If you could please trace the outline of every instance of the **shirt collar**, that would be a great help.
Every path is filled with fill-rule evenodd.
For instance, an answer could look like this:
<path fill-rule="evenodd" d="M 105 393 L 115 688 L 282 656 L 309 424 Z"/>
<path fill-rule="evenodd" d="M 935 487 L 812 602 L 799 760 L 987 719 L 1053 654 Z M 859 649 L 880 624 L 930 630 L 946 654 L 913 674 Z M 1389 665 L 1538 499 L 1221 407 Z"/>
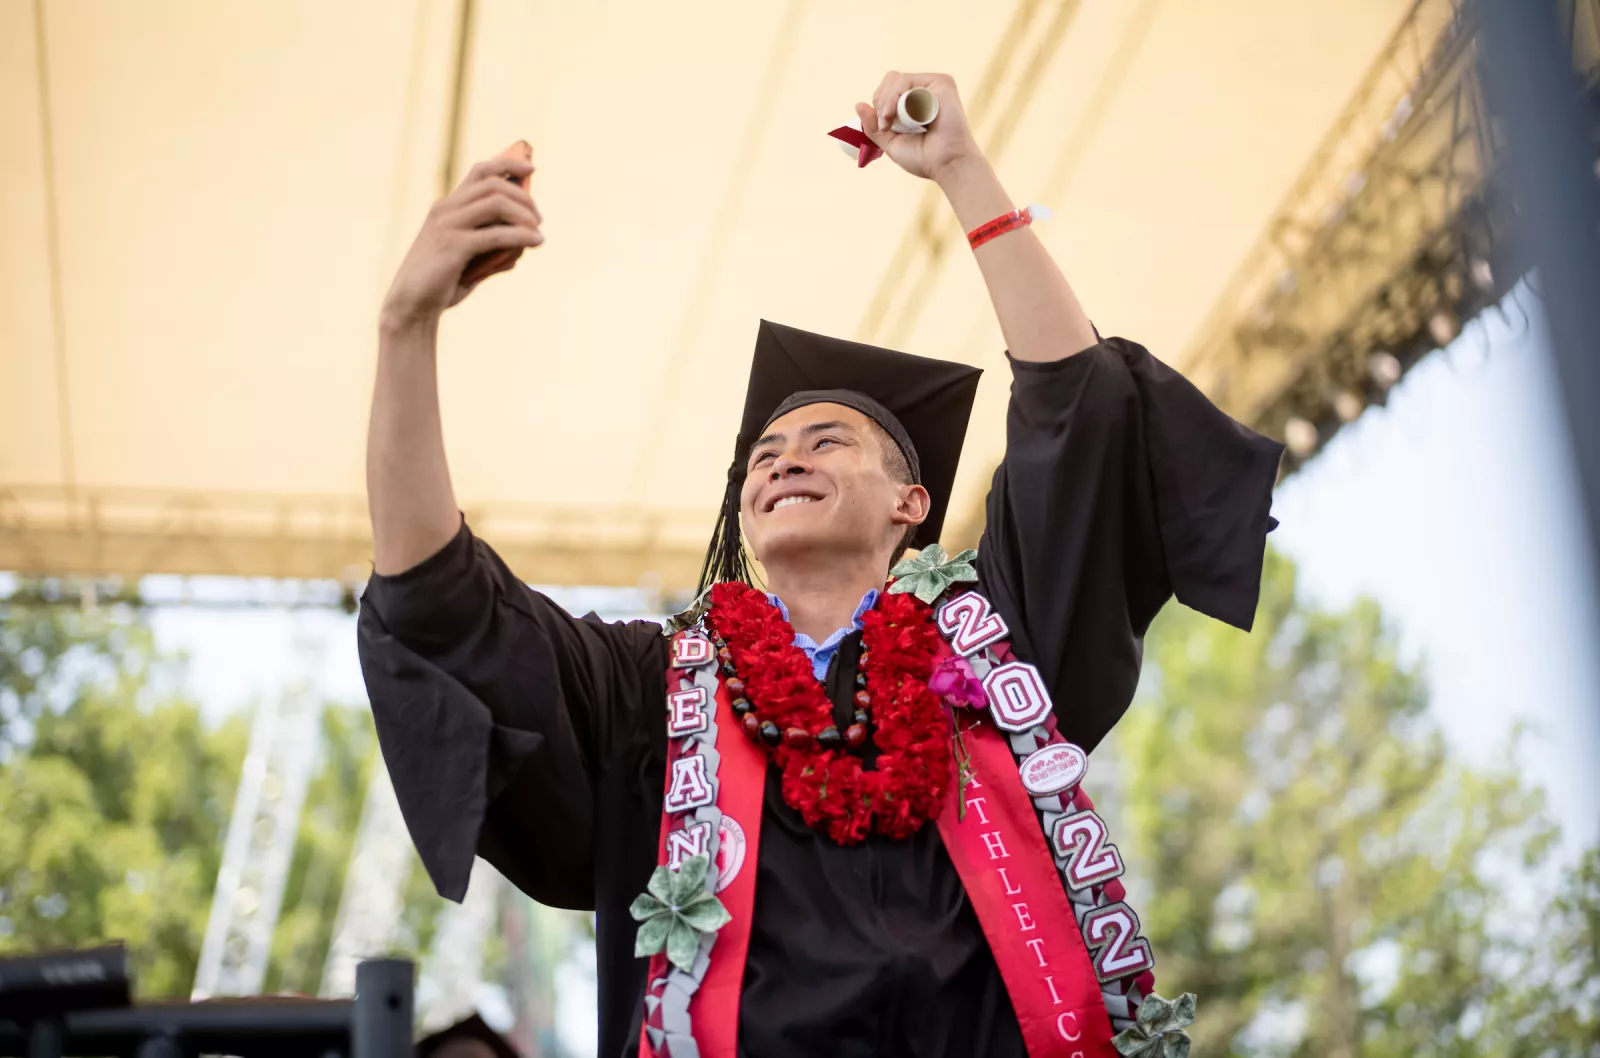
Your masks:
<path fill-rule="evenodd" d="M 866 592 L 852 615 L 851 624 L 837 630 L 821 644 L 817 644 L 808 636 L 800 632 L 795 632 L 795 645 L 814 650 L 822 650 L 834 647 L 853 631 L 860 630 L 863 626 L 862 621 L 863 615 L 874 607 L 880 594 L 879 589 L 873 588 Z M 766 598 L 779 609 L 785 620 L 789 622 L 790 616 L 786 605 L 776 594 L 768 593 Z"/>

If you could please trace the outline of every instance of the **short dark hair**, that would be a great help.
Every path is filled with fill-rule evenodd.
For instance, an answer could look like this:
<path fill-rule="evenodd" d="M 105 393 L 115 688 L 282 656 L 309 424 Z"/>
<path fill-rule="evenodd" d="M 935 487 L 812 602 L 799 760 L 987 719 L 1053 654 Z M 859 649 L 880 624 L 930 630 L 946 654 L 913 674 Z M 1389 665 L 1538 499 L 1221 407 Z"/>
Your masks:
<path fill-rule="evenodd" d="M 915 483 L 908 460 L 896 441 L 888 431 L 873 418 L 867 418 L 882 454 L 884 470 L 889 477 L 898 484 L 907 485 Z M 899 546 L 891 556 L 890 562 L 891 566 L 897 563 L 902 553 L 914 544 L 919 526 L 912 525 L 907 527 Z"/>

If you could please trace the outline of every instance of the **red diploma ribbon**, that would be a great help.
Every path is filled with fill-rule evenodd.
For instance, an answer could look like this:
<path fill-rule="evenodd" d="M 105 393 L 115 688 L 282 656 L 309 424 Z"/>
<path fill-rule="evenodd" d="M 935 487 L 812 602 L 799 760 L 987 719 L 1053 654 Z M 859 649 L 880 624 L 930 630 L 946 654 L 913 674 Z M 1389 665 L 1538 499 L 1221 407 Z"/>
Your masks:
<path fill-rule="evenodd" d="M 858 149 L 858 168 L 865 166 L 882 155 L 883 151 L 872 142 L 862 130 L 846 125 L 830 131 L 828 135 Z"/>

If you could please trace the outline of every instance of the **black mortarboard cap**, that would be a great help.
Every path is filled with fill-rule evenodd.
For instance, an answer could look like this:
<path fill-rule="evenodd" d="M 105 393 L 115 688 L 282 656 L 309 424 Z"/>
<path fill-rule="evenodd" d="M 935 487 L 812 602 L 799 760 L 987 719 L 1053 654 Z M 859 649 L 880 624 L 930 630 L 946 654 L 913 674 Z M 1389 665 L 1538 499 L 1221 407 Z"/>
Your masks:
<path fill-rule="evenodd" d="M 499 1058 L 521 1058 L 520 1054 L 505 1038 L 495 1031 L 476 1013 L 419 1041 L 414 1047 L 414 1058 L 429 1058 L 453 1040 L 472 1039 L 482 1042 Z"/>
<path fill-rule="evenodd" d="M 899 444 L 916 481 L 929 491 L 930 513 L 916 534 L 921 540 L 936 541 L 945 518 L 981 370 L 967 365 L 939 360 L 821 335 L 762 320 L 759 326 L 743 414 L 729 472 L 722 511 L 701 576 L 700 590 L 719 580 L 749 580 L 749 568 L 739 531 L 740 496 L 749 449 L 772 421 L 797 407 L 826 402 L 847 405 L 875 420 Z"/>

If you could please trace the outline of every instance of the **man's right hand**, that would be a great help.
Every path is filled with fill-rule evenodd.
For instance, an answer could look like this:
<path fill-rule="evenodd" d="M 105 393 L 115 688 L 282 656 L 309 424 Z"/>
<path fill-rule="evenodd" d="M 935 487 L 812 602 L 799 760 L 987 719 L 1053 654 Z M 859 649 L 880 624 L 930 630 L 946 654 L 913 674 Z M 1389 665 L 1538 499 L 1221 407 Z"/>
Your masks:
<path fill-rule="evenodd" d="M 401 327 L 435 322 L 446 309 L 462 301 L 485 277 L 512 268 L 523 251 L 543 243 L 539 227 L 543 219 L 524 185 L 533 171 L 530 147 L 523 141 L 497 157 L 475 165 L 454 192 L 435 203 L 400 266 L 383 304 L 382 319 L 386 325 Z M 470 261 L 483 254 L 494 254 L 490 267 L 469 277 L 464 275 Z"/>

